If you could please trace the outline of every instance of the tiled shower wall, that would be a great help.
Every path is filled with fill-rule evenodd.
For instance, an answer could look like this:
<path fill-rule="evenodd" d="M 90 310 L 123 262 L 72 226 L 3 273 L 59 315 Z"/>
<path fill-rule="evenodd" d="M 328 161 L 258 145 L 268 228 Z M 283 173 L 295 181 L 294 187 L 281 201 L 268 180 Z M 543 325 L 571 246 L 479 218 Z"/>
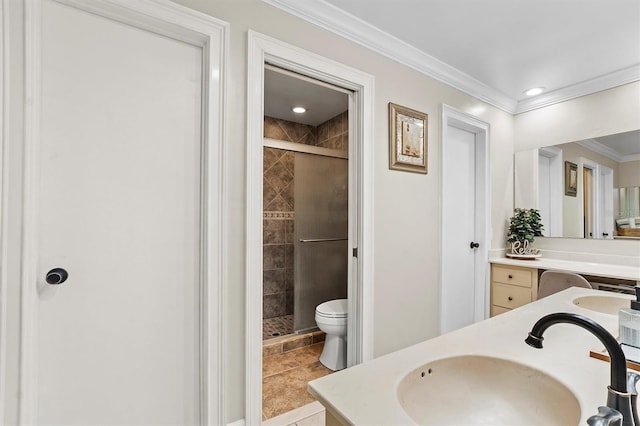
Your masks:
<path fill-rule="evenodd" d="M 263 319 L 293 314 L 294 262 L 294 246 L 293 242 L 295 211 L 294 188 L 294 152 L 266 147 L 263 151 Z M 264 138 L 274 139 L 341 150 L 348 151 L 348 113 L 345 112 L 316 127 L 291 122 L 270 117 L 264 117 Z"/>

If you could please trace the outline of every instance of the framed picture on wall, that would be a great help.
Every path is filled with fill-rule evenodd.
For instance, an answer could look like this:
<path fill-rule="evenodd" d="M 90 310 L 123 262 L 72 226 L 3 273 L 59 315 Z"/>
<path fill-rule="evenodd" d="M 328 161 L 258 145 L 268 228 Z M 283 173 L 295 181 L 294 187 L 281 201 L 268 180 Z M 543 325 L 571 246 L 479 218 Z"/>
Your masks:
<path fill-rule="evenodd" d="M 565 195 L 569 196 L 576 197 L 577 193 L 577 183 L 578 179 L 577 172 L 577 164 L 565 160 Z"/>
<path fill-rule="evenodd" d="M 427 114 L 398 105 L 389 102 L 389 140 L 390 158 L 389 169 L 427 174 L 428 146 L 428 118 Z"/>

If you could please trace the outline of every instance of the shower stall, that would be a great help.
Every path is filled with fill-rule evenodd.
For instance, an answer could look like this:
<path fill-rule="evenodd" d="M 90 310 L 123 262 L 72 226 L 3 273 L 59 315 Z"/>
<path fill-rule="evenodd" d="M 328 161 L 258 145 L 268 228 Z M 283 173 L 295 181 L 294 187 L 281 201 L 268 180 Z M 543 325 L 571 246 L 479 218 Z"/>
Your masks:
<path fill-rule="evenodd" d="M 294 197 L 295 201 L 294 248 L 294 331 L 298 333 L 307 331 L 316 327 L 315 316 L 315 307 L 324 301 L 347 298 L 348 242 L 348 159 L 296 152 L 295 157 Z"/>
<path fill-rule="evenodd" d="M 315 307 L 325 301 L 347 298 L 349 255 L 348 251 L 349 123 L 349 91 L 269 65 L 265 65 L 265 88 L 263 149 L 263 341 L 295 333 L 299 338 L 316 328 Z M 305 112 L 297 114 L 293 111 L 295 105 L 304 106 Z"/>

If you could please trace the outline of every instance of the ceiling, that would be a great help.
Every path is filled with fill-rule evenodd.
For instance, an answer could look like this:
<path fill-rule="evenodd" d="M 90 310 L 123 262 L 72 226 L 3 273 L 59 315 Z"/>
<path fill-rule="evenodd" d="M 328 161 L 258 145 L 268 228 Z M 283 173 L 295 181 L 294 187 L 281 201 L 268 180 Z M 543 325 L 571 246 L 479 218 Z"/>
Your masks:
<path fill-rule="evenodd" d="M 582 145 L 611 159 L 618 162 L 635 161 L 640 160 L 640 130 L 636 130 L 592 139 L 579 142 Z"/>
<path fill-rule="evenodd" d="M 294 122 L 310 125 L 315 127 L 342 113 L 348 109 L 348 96 L 343 89 L 337 89 L 323 83 L 271 66 L 266 66 L 264 78 L 264 115 Z M 301 115 L 292 111 L 292 107 L 304 107 L 307 111 Z"/>
<path fill-rule="evenodd" d="M 511 113 L 517 113 L 635 81 L 640 80 L 640 1 L 636 0 L 317 0 L 311 1 L 289 0 L 263 0 L 269 3 L 398 61 Z M 546 90 L 536 97 L 527 97 L 523 91 L 540 85 Z"/>

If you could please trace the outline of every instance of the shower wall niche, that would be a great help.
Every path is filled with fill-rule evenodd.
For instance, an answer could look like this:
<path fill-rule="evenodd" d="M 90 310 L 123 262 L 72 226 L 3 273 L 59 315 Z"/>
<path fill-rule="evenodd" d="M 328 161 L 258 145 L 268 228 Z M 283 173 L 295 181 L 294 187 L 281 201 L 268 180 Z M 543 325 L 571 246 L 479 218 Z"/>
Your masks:
<path fill-rule="evenodd" d="M 295 201 L 294 192 L 295 170 L 295 152 L 287 150 L 268 147 L 263 147 L 263 319 L 269 319 L 294 315 L 294 243 Z M 315 127 L 266 116 L 264 120 L 264 138 L 333 149 L 348 152 L 348 113 L 346 111 Z"/>

